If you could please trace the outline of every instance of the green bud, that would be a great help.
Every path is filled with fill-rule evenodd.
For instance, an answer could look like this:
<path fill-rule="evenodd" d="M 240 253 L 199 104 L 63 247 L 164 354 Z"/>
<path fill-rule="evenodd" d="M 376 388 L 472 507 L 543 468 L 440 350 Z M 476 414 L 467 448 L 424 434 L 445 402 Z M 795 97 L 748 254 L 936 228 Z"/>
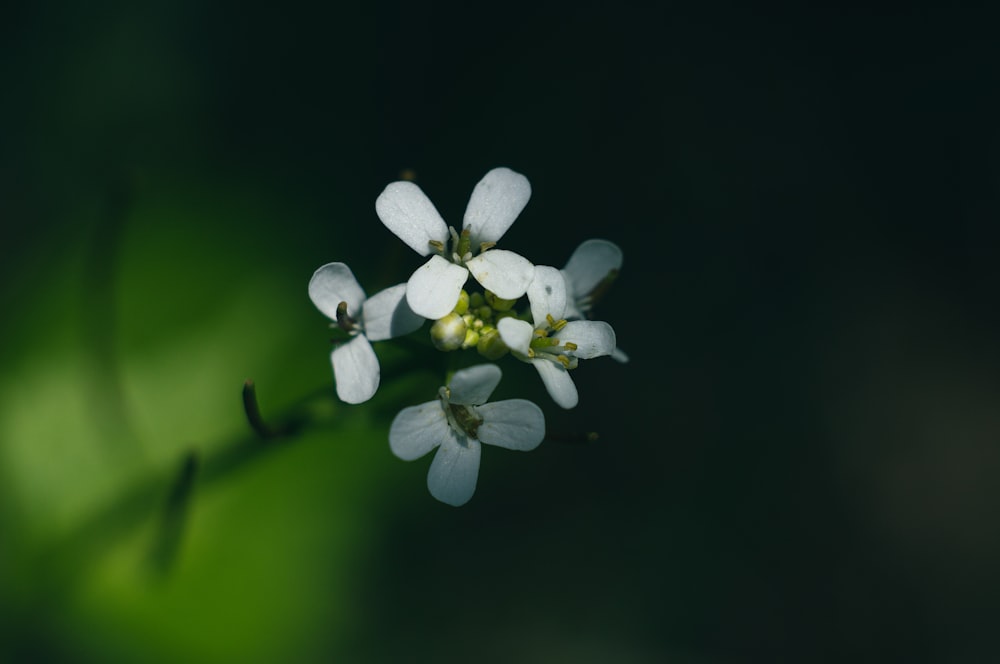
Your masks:
<path fill-rule="evenodd" d="M 466 330 L 465 336 L 464 340 L 462 344 L 462 348 L 464 349 L 472 347 L 477 346 L 480 337 L 479 333 L 475 330 L 470 328 Z"/>
<path fill-rule="evenodd" d="M 462 317 L 455 313 L 451 313 L 444 317 L 435 321 L 430 330 L 431 338 L 432 342 L 437 349 L 444 351 L 451 351 L 456 350 L 461 347 L 465 339 L 467 326 Z"/>
<path fill-rule="evenodd" d="M 494 360 L 498 359 L 508 352 L 508 348 L 503 342 L 496 328 L 489 326 L 484 326 L 479 332 L 479 339 L 477 345 L 477 349 L 480 354 L 490 360 Z"/>
<path fill-rule="evenodd" d="M 468 311 L 470 298 L 468 293 L 463 289 L 460 293 L 458 302 L 454 308 L 454 312 L 460 315 L 464 314 Z"/>
<path fill-rule="evenodd" d="M 509 300 L 500 298 L 490 291 L 488 289 L 485 293 L 485 299 L 494 310 L 499 311 L 507 311 L 511 309 L 516 302 L 516 300 Z"/>
<path fill-rule="evenodd" d="M 469 306 L 474 309 L 481 307 L 485 304 L 485 301 L 482 294 L 477 291 L 471 294 L 470 299 Z"/>
<path fill-rule="evenodd" d="M 493 315 L 493 309 L 486 305 L 483 305 L 475 310 L 476 314 L 479 318 L 484 320 L 488 320 L 492 319 Z"/>

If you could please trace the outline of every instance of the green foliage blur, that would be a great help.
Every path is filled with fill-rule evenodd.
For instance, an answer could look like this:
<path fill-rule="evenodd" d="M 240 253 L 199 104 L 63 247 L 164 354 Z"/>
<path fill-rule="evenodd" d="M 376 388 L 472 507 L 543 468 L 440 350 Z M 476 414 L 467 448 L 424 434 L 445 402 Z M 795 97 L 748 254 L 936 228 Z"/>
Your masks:
<path fill-rule="evenodd" d="M 124 2 L 75 3 L 56 0 L 14 7 L 0 27 L 0 228 L 0 662 L 974 662 L 1000 656 L 994 627 L 1000 612 L 1000 354 L 997 124 L 998 47 L 986 12 L 699 4 L 524 3 L 489 5 Z M 581 240 L 603 236 L 624 248 L 625 269 L 596 314 L 613 325 L 630 364 L 595 359 L 577 372 L 581 407 L 564 413 L 550 401 L 530 368 L 507 360 L 498 397 L 526 396 L 544 408 L 551 437 L 530 455 L 486 449 L 476 496 L 459 510 L 434 502 L 424 487 L 428 459 L 403 463 L 388 452 L 387 427 L 400 408 L 432 399 L 446 366 L 420 336 L 376 345 L 384 369 L 379 395 L 360 407 L 338 403 L 332 386 L 327 322 L 305 296 L 312 270 L 332 260 L 348 262 L 369 294 L 406 279 L 419 260 L 378 222 L 373 201 L 385 185 L 409 170 L 449 223 L 458 224 L 472 186 L 494 166 L 509 166 L 530 178 L 534 196 L 503 242 L 538 263 L 561 266 Z M 264 440 L 249 425 L 241 398 L 252 379 L 266 425 L 290 430 Z"/>

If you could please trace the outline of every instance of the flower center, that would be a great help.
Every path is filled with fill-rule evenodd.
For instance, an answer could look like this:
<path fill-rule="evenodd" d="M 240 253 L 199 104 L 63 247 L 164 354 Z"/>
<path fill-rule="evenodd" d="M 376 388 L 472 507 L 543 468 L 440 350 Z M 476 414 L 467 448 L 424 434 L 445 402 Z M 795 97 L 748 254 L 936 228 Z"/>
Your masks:
<path fill-rule="evenodd" d="M 502 318 L 516 315 L 512 309 L 517 300 L 506 300 L 498 297 L 490 291 L 470 293 L 463 288 L 452 312 L 433 323 L 430 332 L 432 341 L 438 350 L 447 351 L 475 348 L 481 355 L 491 360 L 499 359 L 510 350 L 503 344 L 495 324 Z"/>
<path fill-rule="evenodd" d="M 336 316 L 336 323 L 330 326 L 335 327 L 348 336 L 351 337 L 355 336 L 362 331 L 362 326 L 359 321 L 352 317 L 347 312 L 347 304 L 344 300 L 337 305 Z"/>
<path fill-rule="evenodd" d="M 456 264 L 463 265 L 474 257 L 471 245 L 471 234 L 470 229 L 466 228 L 459 233 L 453 227 L 449 227 L 451 239 L 451 251 L 449 252 L 445 242 L 430 239 L 429 244 L 438 254 Z M 496 242 L 481 242 L 477 253 L 481 253 L 495 246 Z"/>
<path fill-rule="evenodd" d="M 549 336 L 551 332 L 557 332 L 563 329 L 568 321 L 564 319 L 556 320 L 549 313 L 546 317 L 546 325 L 535 329 L 534 336 L 529 345 L 528 356 L 533 358 L 546 359 L 560 364 L 567 369 L 574 369 L 578 364 L 578 359 L 571 353 L 579 348 L 575 343 L 562 340 L 554 336 Z"/>
<path fill-rule="evenodd" d="M 476 439 L 479 426 L 483 423 L 483 419 L 476 414 L 474 407 L 454 404 L 449 401 L 451 391 L 446 387 L 440 387 L 439 392 L 439 398 L 441 402 L 450 426 L 457 432 L 470 438 Z"/>

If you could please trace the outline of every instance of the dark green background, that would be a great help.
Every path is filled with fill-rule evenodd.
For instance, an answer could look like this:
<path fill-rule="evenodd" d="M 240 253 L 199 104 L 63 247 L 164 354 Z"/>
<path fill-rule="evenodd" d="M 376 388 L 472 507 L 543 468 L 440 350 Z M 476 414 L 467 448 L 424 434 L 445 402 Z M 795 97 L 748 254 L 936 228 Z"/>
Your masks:
<path fill-rule="evenodd" d="M 992 13 L 915 7 L 770 6 L 716 3 L 646 7 L 585 2 L 466 5 L 40 2 L 11 9 L 2 24 L 0 350 L 0 658 L 11 661 L 109 662 L 464 661 L 502 662 L 989 661 L 998 656 L 1000 565 L 1000 316 L 998 312 L 998 50 Z M 405 279 L 420 261 L 377 221 L 373 199 L 408 168 L 448 221 L 457 225 L 475 181 L 498 164 L 523 172 L 534 196 L 503 242 L 538 263 L 561 266 L 579 241 L 604 236 L 625 250 L 623 275 L 596 313 L 613 324 L 632 363 L 594 360 L 575 372 L 582 405 L 563 413 L 548 400 L 531 370 L 507 358 L 499 396 L 529 396 L 542 405 L 555 438 L 525 456 L 487 448 L 475 499 L 459 510 L 436 503 L 425 491 L 427 459 L 406 465 L 388 452 L 387 427 L 398 408 L 432 398 L 440 368 L 404 347 L 380 344 L 384 386 L 371 403 L 353 408 L 335 402 L 328 364 L 328 330 L 304 293 L 311 271 L 330 260 L 349 262 L 369 293 Z M 256 380 L 266 419 L 300 418 L 298 433 L 264 443 L 251 436 L 239 399 L 246 378 Z M 594 444 L 563 442 L 586 431 L 600 432 Z"/>

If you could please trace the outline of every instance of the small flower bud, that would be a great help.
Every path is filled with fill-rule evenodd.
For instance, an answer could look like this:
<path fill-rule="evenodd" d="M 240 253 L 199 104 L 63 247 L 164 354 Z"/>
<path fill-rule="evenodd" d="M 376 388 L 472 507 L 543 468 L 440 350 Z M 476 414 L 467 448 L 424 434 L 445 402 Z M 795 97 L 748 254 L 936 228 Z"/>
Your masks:
<path fill-rule="evenodd" d="M 470 328 L 466 330 L 465 338 L 462 344 L 462 348 L 465 349 L 476 346 L 480 338 L 479 333 L 475 330 Z"/>
<path fill-rule="evenodd" d="M 488 304 L 496 311 L 507 311 L 511 309 L 516 302 L 516 300 L 509 300 L 500 298 L 490 291 L 485 291 L 485 298 Z"/>
<path fill-rule="evenodd" d="M 479 332 L 479 339 L 477 345 L 478 352 L 487 359 L 494 360 L 498 359 L 508 352 L 508 348 L 503 342 L 496 328 L 488 325 L 482 328 Z"/>
<path fill-rule="evenodd" d="M 470 298 L 468 293 L 464 289 L 460 291 L 459 299 L 454 309 L 455 314 L 464 315 L 468 311 Z"/>
<path fill-rule="evenodd" d="M 462 317 L 455 313 L 451 313 L 440 319 L 434 322 L 430 329 L 431 339 L 435 347 L 443 351 L 451 351 L 460 348 L 465 339 L 467 325 Z"/>
<path fill-rule="evenodd" d="M 469 306 L 474 309 L 481 307 L 485 304 L 485 301 L 482 294 L 478 291 L 470 294 L 470 299 Z"/>

